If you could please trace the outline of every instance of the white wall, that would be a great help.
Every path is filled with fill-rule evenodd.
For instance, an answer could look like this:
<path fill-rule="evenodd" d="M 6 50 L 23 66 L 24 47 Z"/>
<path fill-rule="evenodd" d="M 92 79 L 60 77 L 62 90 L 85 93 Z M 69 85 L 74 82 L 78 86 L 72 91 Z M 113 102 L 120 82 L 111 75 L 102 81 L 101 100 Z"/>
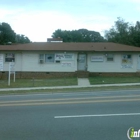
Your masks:
<path fill-rule="evenodd" d="M 77 70 L 77 57 L 76 53 L 72 53 L 72 52 L 70 53 L 74 54 L 74 60 L 70 61 L 71 60 L 67 61 L 69 60 L 66 61 L 64 60 L 59 63 L 48 63 L 40 64 L 39 61 L 39 54 L 50 54 L 48 53 L 52 54 L 56 52 L 23 52 L 22 55 L 22 71 L 26 71 L 37 72 L 35 71 L 44 72 L 73 72 Z M 64 62 L 70 62 L 71 64 L 71 66 L 62 66 L 63 61 Z M 65 53 L 63 52 L 58 52 L 61 53 Z"/>
<path fill-rule="evenodd" d="M 90 53 L 88 56 L 88 60 L 87 62 L 88 68 L 87 70 L 91 72 L 136 72 L 137 70 L 137 60 L 138 54 L 134 53 L 122 53 L 124 52 L 120 53 L 112 53 L 114 52 L 110 53 L 110 54 L 114 54 L 114 61 L 110 62 L 108 62 L 105 54 L 108 54 L 106 53 Z M 132 56 L 132 68 L 122 68 L 122 55 L 124 54 L 131 54 Z M 101 62 L 92 62 L 91 60 L 91 56 L 92 56 L 95 55 L 103 56 L 103 61 Z"/>
<path fill-rule="evenodd" d="M 20 71 L 35 72 L 73 72 L 77 71 L 77 57 L 78 53 L 74 52 L 69 52 L 72 54 L 74 54 L 74 60 L 64 61 L 66 60 L 61 60 L 61 63 L 48 63 L 40 64 L 39 61 L 39 54 L 43 54 L 42 53 L 46 54 L 51 53 L 51 54 L 56 52 L 50 52 L 38 51 L 34 52 L 30 51 L 19 52 L 15 51 L 2 51 L 4 52 L 0 52 L 0 54 L 4 54 L 3 67 L 4 65 L 4 71 L 8 71 L 9 62 L 5 62 L 5 53 L 15 53 L 15 67 L 16 71 Z M 87 54 L 87 71 L 92 72 L 137 72 L 138 66 L 138 57 L 139 53 L 113 53 L 113 52 L 110 54 L 114 54 L 114 61 L 112 62 L 108 62 L 106 59 L 105 53 L 101 52 L 103 53 L 91 53 Z M 131 54 L 132 56 L 132 68 L 122 68 L 122 55 L 124 54 Z M 91 56 L 93 55 L 98 55 L 103 56 L 104 60 L 101 62 L 92 62 L 91 60 Z M 63 61 L 64 62 L 71 62 L 72 65 L 70 66 L 62 66 Z M 65 53 L 63 52 L 58 52 L 61 53 Z"/>

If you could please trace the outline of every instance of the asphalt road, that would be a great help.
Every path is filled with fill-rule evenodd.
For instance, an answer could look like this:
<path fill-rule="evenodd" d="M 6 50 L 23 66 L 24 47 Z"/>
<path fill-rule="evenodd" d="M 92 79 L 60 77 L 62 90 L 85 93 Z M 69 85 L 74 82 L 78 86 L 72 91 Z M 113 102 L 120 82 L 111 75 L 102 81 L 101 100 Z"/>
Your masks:
<path fill-rule="evenodd" d="M 127 131 L 131 126 L 136 130 L 140 129 L 140 90 L 123 90 L 121 91 L 96 92 L 66 93 L 48 94 L 14 95 L 0 96 L 0 140 L 119 140 L 128 140 L 127 135 Z"/>

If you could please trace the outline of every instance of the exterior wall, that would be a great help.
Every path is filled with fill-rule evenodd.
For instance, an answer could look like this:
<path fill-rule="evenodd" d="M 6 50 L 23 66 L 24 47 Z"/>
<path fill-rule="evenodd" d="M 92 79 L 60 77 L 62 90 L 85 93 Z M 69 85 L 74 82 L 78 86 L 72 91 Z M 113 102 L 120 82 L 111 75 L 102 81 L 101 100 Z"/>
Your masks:
<path fill-rule="evenodd" d="M 114 52 L 110 53 L 111 54 L 115 55 L 114 56 L 114 60 L 109 62 L 108 62 L 106 57 L 105 54 L 110 54 L 108 53 L 91 53 L 88 55 L 87 64 L 87 71 L 92 72 L 102 72 L 100 73 L 105 72 L 109 73 L 112 72 L 122 73 L 125 72 L 135 72 L 139 71 L 137 69 L 138 65 L 137 67 L 138 61 L 137 63 L 138 58 L 138 54 L 136 53 L 128 53 L 130 52 L 126 53 L 125 52 L 123 53 L 124 52 L 118 53 L 112 53 Z M 122 55 L 124 55 L 125 54 L 131 54 L 132 58 L 132 67 L 126 68 L 122 67 Z M 103 56 L 103 61 L 97 62 L 99 61 L 95 62 L 97 61 L 92 62 L 91 60 L 91 56 L 92 56 L 95 55 Z"/>
<path fill-rule="evenodd" d="M 54 54 L 57 52 L 46 52 L 42 51 L 38 52 L 39 51 L 30 52 L 32 51 L 16 52 L 10 52 L 6 51 L 8 52 L 0 52 L 0 53 L 4 54 L 3 71 L 8 71 L 9 69 L 9 62 L 5 62 L 5 54 L 8 53 L 14 53 L 15 55 L 15 69 L 16 71 L 27 72 L 75 72 L 77 69 L 77 53 L 70 52 L 65 54 L 72 54 L 74 55 L 74 59 L 72 60 L 61 60 L 60 63 L 46 63 L 44 62 L 43 64 L 39 63 L 39 54 Z M 58 52 L 58 54 L 64 54 L 64 52 Z M 69 63 L 72 65 L 68 65 L 65 63 Z M 62 65 L 62 64 L 66 64 L 66 65 Z"/>
<path fill-rule="evenodd" d="M 74 60 L 61 60 L 61 62 L 59 63 L 45 63 L 45 62 L 42 64 L 39 63 L 39 54 L 54 54 L 57 52 L 23 52 L 22 55 L 22 71 L 25 71 L 38 72 L 36 71 L 41 72 L 73 72 L 77 70 L 77 57 L 76 53 L 72 53 L 70 54 L 74 54 Z M 67 62 L 69 63 L 70 61 L 71 65 L 72 66 L 63 66 L 62 63 L 67 63 Z M 58 53 L 62 54 L 65 52 L 60 52 Z"/>
<path fill-rule="evenodd" d="M 18 72 L 73 72 L 77 71 L 77 63 L 78 53 L 76 52 L 69 52 L 70 54 L 74 54 L 74 60 L 61 60 L 61 62 L 59 63 L 46 63 L 40 64 L 39 61 L 39 54 L 45 53 L 43 54 L 48 54 L 57 53 L 55 52 L 47 52 L 39 51 L 41 52 L 35 51 L 34 52 L 28 51 L 21 52 L 19 51 L 2 51 L 4 52 L 0 52 L 2 54 L 4 54 L 3 71 L 8 71 L 9 63 L 7 62 L 5 62 L 5 53 L 15 53 L 15 70 Z M 108 62 L 106 58 L 105 54 L 109 54 L 109 53 L 100 52 L 102 53 L 93 52 L 95 53 L 87 53 L 87 71 L 97 73 L 124 73 L 122 72 L 132 73 L 140 71 L 139 69 L 138 71 L 138 57 L 139 53 L 128 53 L 124 52 L 118 53 L 113 52 L 111 53 L 110 54 L 114 54 L 114 59 L 112 62 Z M 122 65 L 122 55 L 124 54 L 131 54 L 132 56 L 132 67 L 130 68 L 123 68 Z M 95 55 L 103 56 L 103 61 L 101 62 L 96 62 L 91 61 L 91 56 L 92 56 Z M 71 64 L 71 66 L 65 66 L 61 64 L 64 62 L 70 62 Z M 62 54 L 65 52 L 59 52 L 58 53 Z"/>

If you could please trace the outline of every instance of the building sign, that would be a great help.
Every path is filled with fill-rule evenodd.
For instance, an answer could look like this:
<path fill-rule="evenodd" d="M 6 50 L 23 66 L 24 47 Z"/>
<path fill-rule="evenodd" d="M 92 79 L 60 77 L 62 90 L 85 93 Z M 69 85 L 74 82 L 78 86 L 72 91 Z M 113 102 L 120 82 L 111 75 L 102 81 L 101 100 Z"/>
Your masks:
<path fill-rule="evenodd" d="M 15 63 L 14 62 L 10 62 L 9 65 L 9 69 L 10 73 L 15 73 Z"/>
<path fill-rule="evenodd" d="M 122 65 L 122 68 L 133 68 L 132 65 Z"/>
<path fill-rule="evenodd" d="M 55 54 L 55 60 L 64 60 L 65 56 L 64 58 L 64 54 Z"/>
<path fill-rule="evenodd" d="M 0 54 L 0 71 L 3 71 L 3 54 Z"/>
<path fill-rule="evenodd" d="M 9 87 L 10 85 L 10 81 L 11 77 L 10 79 L 12 73 L 13 75 L 14 73 L 14 77 L 13 81 L 15 82 L 15 63 L 13 62 L 9 62 L 9 69 L 8 82 Z"/>
<path fill-rule="evenodd" d="M 104 56 L 97 55 L 93 55 L 92 57 L 91 55 L 91 61 L 94 62 L 100 62 L 104 61 Z"/>
<path fill-rule="evenodd" d="M 63 62 L 61 63 L 62 67 L 72 67 L 72 63 L 70 62 Z"/>
<path fill-rule="evenodd" d="M 63 60 L 74 60 L 74 54 L 55 54 L 55 60 L 60 60 L 58 61 Z"/>
<path fill-rule="evenodd" d="M 14 62 L 15 60 L 15 54 L 11 53 L 7 53 L 5 56 L 5 62 Z"/>

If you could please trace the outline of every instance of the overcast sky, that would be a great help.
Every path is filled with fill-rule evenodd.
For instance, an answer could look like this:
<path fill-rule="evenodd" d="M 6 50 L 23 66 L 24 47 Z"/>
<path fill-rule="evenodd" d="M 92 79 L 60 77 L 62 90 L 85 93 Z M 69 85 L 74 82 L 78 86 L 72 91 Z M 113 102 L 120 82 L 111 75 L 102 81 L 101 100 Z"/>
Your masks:
<path fill-rule="evenodd" d="M 116 21 L 117 17 L 121 17 L 126 21 L 135 24 L 136 21 L 140 21 L 139 16 L 140 18 L 140 0 L 23 0 L 25 1 L 17 0 L 0 0 L 0 22 L 5 22 L 9 23 L 14 31 L 18 34 L 23 34 L 29 37 L 30 40 L 34 42 L 46 42 L 48 37 L 49 39 L 53 32 L 58 29 L 67 30 L 73 30 L 83 28 L 100 32 L 102 36 L 104 35 L 104 31 L 110 29 L 114 25 L 114 21 Z"/>

